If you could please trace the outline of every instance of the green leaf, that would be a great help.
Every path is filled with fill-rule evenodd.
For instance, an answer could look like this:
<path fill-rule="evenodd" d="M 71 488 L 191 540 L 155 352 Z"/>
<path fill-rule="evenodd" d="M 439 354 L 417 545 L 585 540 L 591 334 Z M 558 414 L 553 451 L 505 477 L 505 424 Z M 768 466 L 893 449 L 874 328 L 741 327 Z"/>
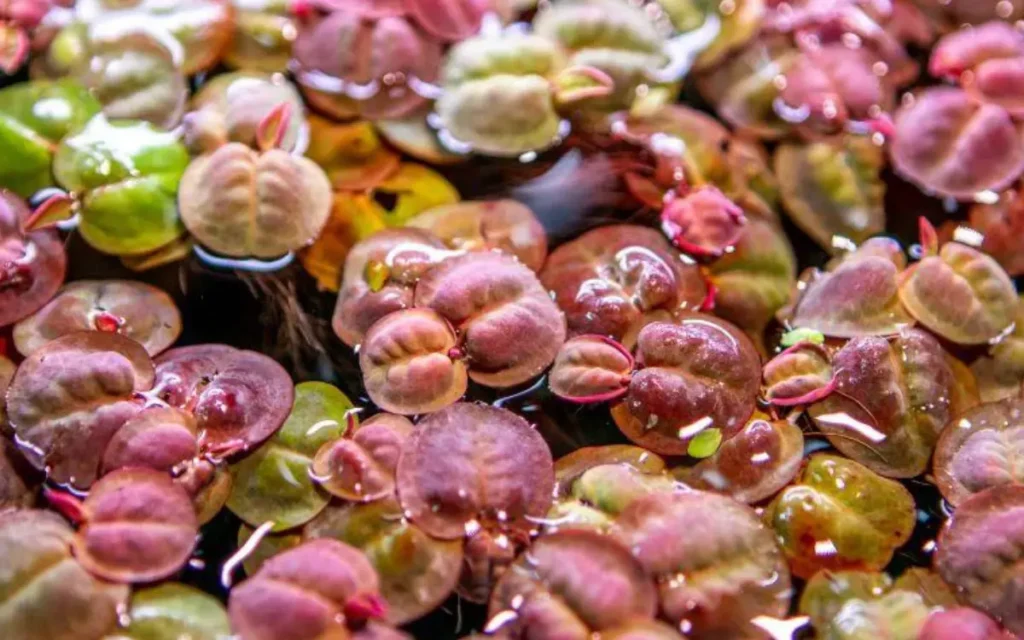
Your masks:
<path fill-rule="evenodd" d="M 787 332 L 781 337 L 780 344 L 784 347 L 790 347 L 802 342 L 810 342 L 814 344 L 820 345 L 824 343 L 824 335 L 820 332 L 812 329 L 802 328 L 798 328 Z"/>
<path fill-rule="evenodd" d="M 167 583 L 137 591 L 132 597 L 129 613 L 130 624 L 110 636 L 106 640 L 178 640 L 185 638 L 192 640 L 225 640 L 231 636 L 229 621 L 223 606 L 213 597 L 195 588 L 177 583 Z"/>
<path fill-rule="evenodd" d="M 57 82 L 39 81 L 17 84 L 0 91 L 0 156 L 4 159 L 0 166 L 0 187 L 9 188 L 22 197 L 28 197 L 37 191 L 55 183 L 50 170 L 54 147 L 70 131 L 83 125 L 100 110 L 100 105 L 84 87 L 71 80 L 62 80 Z"/>
<path fill-rule="evenodd" d="M 149 253 L 173 241 L 184 232 L 177 210 L 177 187 L 189 161 L 188 151 L 174 135 L 159 130 L 147 123 L 135 121 L 110 121 L 98 114 L 82 129 L 63 140 L 54 158 L 53 173 L 62 187 L 78 195 L 82 204 L 80 229 L 85 240 L 100 251 L 121 256 Z"/>
<path fill-rule="evenodd" d="M 687 452 L 689 456 L 701 459 L 710 457 L 717 451 L 723 439 L 721 430 L 716 428 L 711 428 L 702 431 L 692 438 L 688 446 Z"/>
<path fill-rule="evenodd" d="M 232 492 L 227 502 L 228 508 L 248 524 L 256 526 L 268 521 L 276 522 L 273 531 L 279 532 L 304 524 L 322 511 L 330 497 L 309 477 L 309 468 L 317 451 L 324 443 L 341 437 L 346 433 L 348 419 L 354 408 L 350 400 L 334 386 L 320 382 L 305 382 L 297 385 L 293 409 L 285 423 L 275 435 L 252 454 L 230 467 L 233 480 Z"/>

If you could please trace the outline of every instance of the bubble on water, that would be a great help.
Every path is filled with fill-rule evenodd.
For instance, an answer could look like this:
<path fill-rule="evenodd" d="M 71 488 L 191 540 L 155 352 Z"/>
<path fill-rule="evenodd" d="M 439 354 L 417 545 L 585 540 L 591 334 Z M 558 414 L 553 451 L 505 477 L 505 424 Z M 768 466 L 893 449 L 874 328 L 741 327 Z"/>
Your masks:
<path fill-rule="evenodd" d="M 126 628 L 131 625 L 132 621 L 127 602 L 118 602 L 116 606 L 117 622 L 121 628 Z"/>
<path fill-rule="evenodd" d="M 1013 4 L 1008 0 L 1002 0 L 997 3 L 995 8 L 996 14 L 999 18 L 1006 19 L 1012 15 L 1013 11 Z"/>

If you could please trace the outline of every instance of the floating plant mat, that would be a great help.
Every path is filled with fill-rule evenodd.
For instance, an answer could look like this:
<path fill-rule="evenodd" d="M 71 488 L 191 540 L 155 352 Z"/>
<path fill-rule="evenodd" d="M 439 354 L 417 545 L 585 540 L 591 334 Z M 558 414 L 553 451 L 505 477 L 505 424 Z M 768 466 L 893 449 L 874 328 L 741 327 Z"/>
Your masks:
<path fill-rule="evenodd" d="M 956 267 L 963 258 L 939 247 L 971 246 L 970 226 L 984 232 L 1024 229 L 1018 195 L 1002 192 L 1013 157 L 988 174 L 980 167 L 976 183 L 994 190 L 978 202 L 952 200 L 965 194 L 937 181 L 944 167 L 914 165 L 912 172 L 880 146 L 858 156 L 837 141 L 823 110 L 804 126 L 785 131 L 785 122 L 768 122 L 772 140 L 752 141 L 723 128 L 686 141 L 694 153 L 668 175 L 679 171 L 688 187 L 665 180 L 658 145 L 644 126 L 635 127 L 637 140 L 614 135 L 615 129 L 588 131 L 622 96 L 601 94 L 605 76 L 627 83 L 659 58 L 644 49 L 649 45 L 640 37 L 631 41 L 619 32 L 609 44 L 609 60 L 599 42 L 560 34 L 574 65 L 516 74 L 544 79 L 543 92 L 559 89 L 567 95 L 545 95 L 537 150 L 506 158 L 453 154 L 438 146 L 423 118 L 427 98 L 415 93 L 389 105 L 363 104 L 363 116 L 388 118 L 377 130 L 368 124 L 340 126 L 317 152 L 337 160 L 337 175 L 327 171 L 334 200 L 365 202 L 374 219 L 363 226 L 398 228 L 407 222 L 437 255 L 398 260 L 394 248 L 363 262 L 358 272 L 339 273 L 342 292 L 348 278 L 360 279 L 370 300 L 366 313 L 381 313 L 373 293 L 402 295 L 389 318 L 408 321 L 401 331 L 387 327 L 346 342 L 336 335 L 337 293 L 324 287 L 324 280 L 306 271 L 303 238 L 289 244 L 297 248 L 294 261 L 274 271 L 236 269 L 237 263 L 184 235 L 141 256 L 103 255 L 76 230 L 38 230 L 35 234 L 61 234 L 66 249 L 66 285 L 116 279 L 146 283 L 168 294 L 178 313 L 169 311 L 162 296 L 152 319 L 133 308 L 119 315 L 98 294 L 75 306 L 73 318 L 63 320 L 70 326 L 133 335 L 120 327 L 126 323 L 162 322 L 158 343 L 150 352 L 157 378 L 135 383 L 144 400 L 125 392 L 125 403 L 168 403 L 189 412 L 196 407 L 186 398 L 175 400 L 174 382 L 160 376 L 160 366 L 176 348 L 220 344 L 273 357 L 290 376 L 297 395 L 308 385 L 326 385 L 330 395 L 345 396 L 311 425 L 287 423 L 275 435 L 250 435 L 229 439 L 209 417 L 161 437 L 185 436 L 196 456 L 177 461 L 173 483 L 178 508 L 189 497 L 197 509 L 200 531 L 191 556 L 171 579 L 156 586 L 131 587 L 138 596 L 123 616 L 136 614 L 138 626 L 127 625 L 109 637 L 147 637 L 145 629 L 161 628 L 163 617 L 193 616 L 189 630 L 216 635 L 254 614 L 230 595 L 261 569 L 298 584 L 291 572 L 322 537 L 358 548 L 370 563 L 335 554 L 324 575 L 357 585 L 357 591 L 332 598 L 331 605 L 359 622 L 374 617 L 379 597 L 401 598 L 401 629 L 415 638 L 452 639 L 503 629 L 512 635 L 544 630 L 531 624 L 546 614 L 566 616 L 588 634 L 606 640 L 620 637 L 679 638 L 674 629 L 689 629 L 696 638 L 713 638 L 749 621 L 804 616 L 836 634 L 833 608 L 854 603 L 850 611 L 878 620 L 880 630 L 896 620 L 920 622 L 927 606 L 948 606 L 947 587 L 931 569 L 938 542 L 960 542 L 989 524 L 993 512 L 1019 508 L 1020 492 L 1004 489 L 997 500 L 973 500 L 971 529 L 950 530 L 948 522 L 954 507 L 1000 482 L 1000 469 L 989 442 L 1012 442 L 1013 426 L 974 425 L 933 466 L 926 452 L 940 439 L 934 431 L 955 416 L 1002 416 L 1000 411 L 969 411 L 979 397 L 1014 406 L 1013 391 L 1024 357 L 1017 353 L 1019 330 L 995 337 L 996 349 L 986 345 L 995 323 L 1001 331 L 1008 299 L 1004 280 L 982 282 L 973 301 L 982 305 L 981 317 L 997 318 L 965 339 L 966 333 L 945 330 L 956 318 L 936 321 L 928 281 L 908 292 L 902 264 L 893 263 L 893 306 L 901 292 L 916 296 L 914 311 L 900 311 L 879 335 L 824 335 L 816 330 L 787 335 L 786 318 L 799 317 L 800 307 L 764 315 L 782 297 L 794 302 L 799 294 L 785 289 L 799 279 L 810 290 L 851 265 L 843 237 L 828 240 L 832 229 L 866 229 L 865 237 L 878 232 L 881 211 L 885 234 L 910 250 L 909 265 L 921 256 Z M 727 35 L 716 42 L 727 53 L 717 59 L 723 67 L 698 62 L 702 75 L 717 82 L 713 91 L 688 77 L 681 85 L 651 82 L 650 92 L 677 96 L 692 114 L 672 114 L 680 136 L 693 135 L 686 125 L 708 117 L 745 129 L 743 120 L 776 113 L 758 102 L 766 97 L 736 79 L 729 61 L 749 62 L 744 19 L 763 20 L 773 37 L 789 37 L 781 25 L 770 26 L 761 2 L 737 1 L 738 16 L 722 25 Z M 352 97 L 305 88 L 304 106 L 283 117 L 271 104 L 251 107 L 239 121 L 214 122 L 202 150 L 232 143 L 253 164 L 282 157 L 281 144 L 292 145 L 293 118 L 353 115 Z M 191 77 L 193 95 L 211 80 L 241 67 L 246 72 L 280 73 L 275 82 L 299 80 L 283 63 L 289 30 L 302 21 L 272 2 L 233 2 L 246 21 L 235 24 L 246 40 L 217 55 L 224 65 Z M 409 0 L 416 10 L 395 9 L 403 2 L 354 2 L 374 6 L 391 29 L 369 34 L 373 39 L 415 28 L 421 42 L 394 53 L 396 60 L 426 46 L 428 63 L 441 50 L 476 30 L 474 9 L 452 9 L 485 2 Z M 706 393 L 704 378 L 717 378 L 716 363 L 743 370 L 741 389 L 716 419 L 729 425 L 707 424 L 656 400 L 657 385 L 677 385 L 695 398 Z M 632 615 L 651 619 L 655 601 L 671 626 L 652 620 L 618 628 L 595 604 L 603 594 L 586 591 L 592 558 L 610 558 L 608 571 L 622 577 L 623 599 L 618 604 Z M 58 296 L 44 310 L 53 319 L 20 317 L 0 330 L 0 389 L 23 358 L 16 350 L 19 330 L 34 330 L 32 352 L 58 337 L 37 329 L 62 320 Z M 27 504 L 43 480 L 14 447 L 0 447 L 0 498 L 3 505 Z M 418 446 L 434 455 L 397 483 L 389 475 L 403 472 L 398 452 L 408 448 L 406 426 L 388 432 L 380 427 L 392 420 L 417 430 L 424 419 L 431 430 L 442 431 L 445 419 L 465 434 Z M 212 378 L 215 400 L 239 378 L 270 404 L 282 404 L 282 385 L 265 381 L 263 365 L 249 364 L 257 383 L 218 360 L 197 386 Z M 477 83 L 492 82 L 504 63 L 499 51 L 488 68 L 461 70 L 461 79 L 420 78 L 450 88 L 461 88 L 466 103 L 444 105 L 444 116 L 471 107 Z M 80 565 L 114 562 L 103 555 L 83 551 L 91 534 L 110 523 L 86 513 L 78 532 L 46 529 L 48 538 L 68 541 L 68 554 L 88 560 Z M 708 525 L 710 532 L 742 550 L 687 545 L 657 528 L 658 518 Z M 714 200 L 690 199 L 690 188 L 715 189 L 740 207 L 753 241 L 736 240 L 736 216 L 702 217 L 701 208 Z M 687 561 L 696 555 L 710 564 L 700 569 L 723 578 L 706 584 L 697 578 L 656 593 L 650 576 L 667 581 L 660 557 L 651 557 L 662 543 L 680 575 L 696 569 Z M 657 497 L 686 483 L 705 491 L 722 490 L 739 473 L 734 496 L 738 501 L 701 502 L 701 509 Z M 408 359 L 425 363 L 404 381 L 413 386 L 424 376 L 441 380 L 425 404 L 436 418 L 416 415 L 421 397 L 411 399 L 397 369 Z M 912 407 L 902 422 L 861 377 L 838 371 L 869 360 L 899 407 Z M 487 479 L 471 501 L 453 483 L 429 483 L 431 464 Z M 274 508 L 244 508 L 237 493 L 241 484 L 252 489 L 247 497 L 294 498 L 300 511 L 274 521 Z M 552 467 L 555 481 L 554 500 L 505 481 L 505 461 L 530 465 L 531 488 L 546 487 Z M 447 415 L 456 400 L 493 406 L 486 430 Z M 668 14 L 692 29 L 715 13 L 702 4 L 664 1 L 681 13 Z M 837 581 L 854 572 L 880 586 L 872 598 L 858 592 L 853 578 L 847 591 L 832 582 L 823 588 L 819 569 L 833 571 Z M 557 256 L 571 255 L 589 230 L 623 226 L 575 263 Z M 735 606 L 735 621 L 686 611 L 686 598 Z M 547 119 L 572 105 L 586 114 L 563 141 Z M 748 365 L 759 353 L 763 363 L 790 347 L 760 392 Z M 1018 274 L 1021 257 L 1010 242 L 989 251 L 1004 268 Z M 419 215 L 431 202 L 465 214 L 447 225 Z M 954 1 L 930 20 L 942 26 L 963 19 L 965 3 Z M 737 459 L 778 462 L 765 476 L 746 477 Z M 989 609 L 1010 625 L 1022 623 L 973 591 L 971 605 Z M 667 354 L 674 340 L 699 340 L 709 351 Z M 547 237 L 538 241 L 537 228 L 520 219 L 515 199 L 534 213 Z M 393 632 L 373 621 L 352 637 L 390 638 Z M 534 352 L 510 365 L 506 344 L 529 343 Z M 358 253 L 359 231 L 338 233 L 345 254 Z M 395 171 L 424 166 L 431 173 L 421 181 L 397 179 Z M 676 272 L 658 270 L 684 250 L 696 255 Z M 857 502 L 834 479 L 878 498 L 879 504 Z M 944 497 L 932 482 L 956 474 L 957 492 Z M 551 536 L 536 547 L 540 564 L 532 564 L 530 554 L 522 555 L 532 535 Z M 853 106 L 845 112 L 853 128 L 875 126 Z M 0 77 L 0 89 L 30 81 L 29 71 Z M 807 208 L 841 212 L 841 220 L 809 220 Z M 71 514 L 71 501 L 39 497 L 36 506 L 54 505 Z M 461 295 L 485 300 L 467 311 L 451 301 Z M 190 221 L 166 220 L 167 236 L 183 232 Z M 815 148 L 783 171 L 779 166 L 793 159 L 792 147 Z M 793 516 L 807 499 L 815 508 L 808 522 Z M 480 200 L 500 202 L 486 207 L 479 220 L 500 221 L 485 227 L 474 215 Z M 277 567 L 265 564 L 276 553 L 300 550 Z M 134 443 L 123 425 L 111 438 L 129 448 Z M 968 474 L 970 456 L 980 456 L 986 473 Z M 788 610 L 774 590 L 797 589 Z M 656 206 L 665 197 L 677 216 L 666 220 Z M 1002 96 L 999 108 L 1017 115 L 1012 96 Z M 90 595 L 98 599 L 123 597 L 119 588 Z M 571 309 L 563 298 L 579 301 L 584 290 L 595 297 Z M 17 486 L 4 481 L 10 467 L 25 481 Z M 697 322 L 703 334 L 667 328 Z M 751 121 L 746 134 L 764 135 L 763 123 Z M 54 193 L 45 191 L 28 201 L 34 209 Z M 411 623 L 405 620 L 430 604 L 442 603 Z M 565 328 L 557 326 L 557 305 L 570 316 Z M 606 303 L 624 296 L 628 303 L 608 313 Z M 371 398 L 412 420 L 382 413 Z M 542 438 L 555 464 L 536 454 Z M 339 3 L 321 0 L 315 10 L 328 13 Z M 935 229 L 921 233 L 918 215 L 931 220 Z M 205 457 L 224 464 L 213 473 L 201 462 Z M 827 591 L 802 598 L 806 583 Z M 360 518 L 379 517 L 375 527 L 360 528 Z M 928 69 L 927 48 L 912 60 Z M 242 566 L 239 548 L 256 548 Z M 966 87 L 964 91 L 978 96 L 992 87 Z M 266 168 L 267 181 L 289 168 Z M 883 45 L 861 33 L 871 52 Z M 556 354 L 547 341 L 574 347 Z M 892 445 L 912 460 L 893 460 Z M 811 550 L 800 546 L 807 536 L 817 536 Z M 228 420 L 248 421 L 224 406 Z M 532 594 L 525 610 L 514 597 Z M 966 557 L 955 568 L 986 560 Z M 644 104 L 630 118 L 643 123 Z M 430 22 L 433 10 L 451 21 Z M 210 35 L 203 46 L 224 48 Z M 854 336 L 859 342 L 842 353 L 844 343 Z M 739 570 L 732 574 L 724 558 L 732 558 Z M 408 350 L 394 357 L 394 340 Z M 357 175 L 355 183 L 337 179 L 337 175 Z M 429 505 L 428 492 L 446 496 Z M 926 71 L 916 85 L 933 84 Z M 940 379 L 943 393 L 925 383 Z M 275 405 L 274 420 L 289 413 Z M 88 574 L 75 575 L 97 590 Z M 722 355 L 731 343 L 740 355 Z M 366 578 L 368 570 L 380 576 L 378 584 Z M 909 335 L 897 324 L 916 324 Z M 46 184 L 47 176 L 33 176 L 34 184 Z M 537 435 L 518 440 L 531 426 Z M 147 337 L 152 329 L 129 326 Z M 811 637 L 806 626 L 793 637 Z M 720 319 L 704 320 L 699 314 L 714 313 Z M 288 405 L 299 417 L 309 410 Z M 906 594 L 925 594 L 923 604 Z M 275 198 L 288 197 L 288 183 Z M 590 0 L 599 7 L 615 0 Z M 630 545 L 644 546 L 631 554 Z"/>

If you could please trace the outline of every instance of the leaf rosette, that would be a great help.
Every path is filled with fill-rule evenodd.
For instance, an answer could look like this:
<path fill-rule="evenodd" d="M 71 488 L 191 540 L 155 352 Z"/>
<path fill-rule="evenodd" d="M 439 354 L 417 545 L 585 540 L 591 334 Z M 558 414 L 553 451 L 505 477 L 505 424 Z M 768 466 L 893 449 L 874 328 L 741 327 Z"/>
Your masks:
<path fill-rule="evenodd" d="M 636 335 L 648 322 L 668 319 L 678 312 L 698 310 L 707 298 L 708 290 L 697 266 L 682 260 L 679 255 L 656 230 L 632 225 L 611 225 L 592 230 L 561 246 L 551 253 L 539 277 L 545 287 L 554 293 L 555 300 L 565 313 L 570 335 L 592 334 L 608 336 L 628 346 L 634 345 Z"/>
<path fill-rule="evenodd" d="M 364 117 L 371 120 L 402 117 L 427 104 L 427 99 L 417 92 L 415 82 L 430 83 L 437 79 L 441 60 L 441 44 L 415 26 L 402 14 L 374 16 L 357 6 L 348 3 L 326 13 L 316 12 L 307 19 L 301 20 L 293 51 L 296 79 L 306 98 L 315 108 L 336 118 Z"/>
<path fill-rule="evenodd" d="M 180 181 L 189 161 L 187 150 L 174 134 L 161 131 L 146 122 L 127 120 L 108 121 L 102 114 L 94 117 L 84 127 L 63 139 L 54 157 L 53 171 L 58 183 L 75 197 L 80 220 L 78 230 L 89 244 L 101 252 L 121 256 L 133 256 L 152 252 L 171 243 L 184 232 L 176 200 Z"/>
<path fill-rule="evenodd" d="M 890 340 L 879 337 L 854 338 L 834 355 L 832 365 L 835 372 L 834 390 L 810 408 L 809 412 L 815 423 L 839 451 L 884 476 L 898 478 L 915 477 L 926 469 L 940 434 L 951 416 L 950 406 L 954 380 L 945 353 L 937 340 L 922 330 L 906 329 Z"/>
<path fill-rule="evenodd" d="M 183 223 L 200 243 L 219 253 L 235 257 L 273 258 L 301 248 L 314 241 L 327 222 L 331 205 L 331 186 L 324 172 L 309 159 L 292 155 L 281 149 L 274 148 L 260 153 L 240 143 L 228 143 L 214 151 L 195 158 L 182 176 L 178 201 Z"/>
<path fill-rule="evenodd" d="M 130 339 L 116 334 L 97 332 L 79 332 L 54 340 L 32 354 L 21 364 L 7 392 L 7 414 L 19 448 L 38 470 L 46 470 L 50 481 L 80 489 L 88 488 L 98 476 L 103 455 L 114 434 L 143 408 L 141 393 L 151 390 L 155 377 L 153 363 L 141 345 Z"/>
<path fill-rule="evenodd" d="M 821 569 L 837 570 L 852 569 L 879 570 L 888 564 L 897 548 L 908 540 L 914 529 L 914 501 L 910 493 L 899 483 L 879 476 L 856 462 L 833 455 L 817 454 L 811 456 L 796 482 L 782 491 L 765 511 L 765 520 L 773 529 L 794 574 L 807 579 Z"/>
<path fill-rule="evenodd" d="M 512 619 L 500 628 L 502 633 L 512 637 L 587 637 L 618 626 L 627 620 L 653 619 L 657 607 L 657 594 L 653 580 L 625 546 L 611 537 L 588 531 L 562 531 L 540 537 L 505 573 L 495 586 L 487 611 L 492 620 L 503 615 Z"/>
<path fill-rule="evenodd" d="M 789 609 L 790 577 L 785 559 L 768 528 L 763 525 L 751 509 L 729 498 L 711 493 L 693 491 L 669 494 L 655 494 L 634 501 L 619 515 L 612 537 L 623 543 L 649 574 L 655 578 L 661 615 L 675 625 L 687 623 L 688 635 L 703 639 L 757 634 L 751 620 L 762 615 L 782 617 Z"/>

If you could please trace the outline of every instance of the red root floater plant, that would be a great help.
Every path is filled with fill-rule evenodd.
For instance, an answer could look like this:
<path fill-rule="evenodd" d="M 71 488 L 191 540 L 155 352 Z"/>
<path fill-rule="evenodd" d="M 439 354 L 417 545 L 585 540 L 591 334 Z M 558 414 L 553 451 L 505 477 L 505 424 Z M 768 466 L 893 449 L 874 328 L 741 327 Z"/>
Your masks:
<path fill-rule="evenodd" d="M 635 357 L 620 343 L 602 336 L 582 336 L 568 340 L 561 349 L 549 376 L 549 386 L 555 395 L 573 402 L 588 403 L 617 400 L 612 409 L 612 417 L 625 435 L 638 444 L 662 455 L 681 455 L 686 453 L 691 440 L 706 429 L 719 429 L 726 440 L 741 430 L 754 410 L 760 379 L 760 357 L 748 338 L 730 323 L 711 316 L 692 314 L 683 316 L 675 323 L 655 322 L 643 328 L 636 339 Z"/>

